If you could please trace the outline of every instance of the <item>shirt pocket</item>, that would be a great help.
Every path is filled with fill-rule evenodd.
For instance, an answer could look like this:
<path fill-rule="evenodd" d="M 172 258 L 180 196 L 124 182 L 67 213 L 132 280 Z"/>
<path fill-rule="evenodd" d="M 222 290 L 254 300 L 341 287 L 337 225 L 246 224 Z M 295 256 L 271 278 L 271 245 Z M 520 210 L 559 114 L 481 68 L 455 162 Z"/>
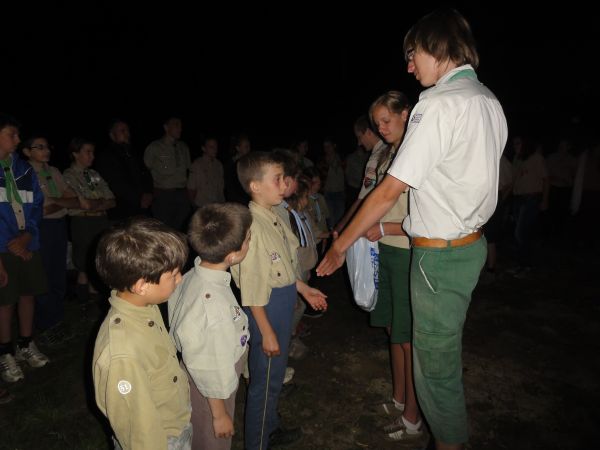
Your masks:
<path fill-rule="evenodd" d="M 189 392 L 189 387 L 187 377 L 177 363 L 177 358 L 167 364 L 150 375 L 150 383 L 154 404 L 158 407 L 169 405 L 168 409 L 172 412 L 180 411 L 181 405 L 187 404 L 186 396 Z"/>
<path fill-rule="evenodd" d="M 290 277 L 288 271 L 279 254 L 278 253 L 276 258 L 274 255 L 277 252 L 273 252 L 271 259 L 271 266 L 270 275 L 272 287 L 281 287 L 289 284 Z"/>

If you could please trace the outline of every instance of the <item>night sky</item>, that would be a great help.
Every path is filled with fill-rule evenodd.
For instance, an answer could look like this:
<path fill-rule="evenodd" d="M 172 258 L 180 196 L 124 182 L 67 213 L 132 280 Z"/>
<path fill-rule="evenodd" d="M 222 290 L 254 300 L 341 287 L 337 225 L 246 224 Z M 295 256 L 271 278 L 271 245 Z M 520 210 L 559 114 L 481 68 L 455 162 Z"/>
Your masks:
<path fill-rule="evenodd" d="M 230 4 L 221 11 L 210 11 L 197 2 L 192 6 L 169 2 L 160 7 L 123 5 L 115 2 L 81 2 L 58 6 L 46 2 L 43 6 L 27 4 L 4 16 L 0 31 L 3 43 L 2 110 L 16 116 L 24 125 L 24 133 L 38 129 L 48 134 L 59 149 L 74 135 L 83 135 L 104 142 L 106 124 L 111 117 L 124 117 L 131 123 L 134 141 L 141 148 L 161 134 L 160 119 L 174 112 L 184 118 L 184 139 L 194 147 L 203 133 L 215 134 L 224 140 L 230 133 L 248 131 L 255 148 L 286 145 L 295 137 L 308 135 L 315 150 L 324 135 L 334 135 L 347 152 L 354 146 L 351 122 L 368 108 L 371 101 L 388 89 L 400 89 L 416 103 L 421 87 L 407 71 L 402 55 L 402 39 L 412 23 L 435 7 L 434 3 L 394 9 L 359 9 L 330 11 L 288 3 L 278 9 L 258 5 L 242 10 Z M 512 130 L 531 131 L 548 139 L 561 128 L 593 124 L 598 118 L 591 115 L 600 101 L 597 77 L 599 35 L 597 19 L 585 8 L 542 10 L 527 14 L 508 6 L 500 10 L 481 4 L 477 7 L 454 4 L 471 22 L 480 52 L 479 78 L 501 99 Z"/>

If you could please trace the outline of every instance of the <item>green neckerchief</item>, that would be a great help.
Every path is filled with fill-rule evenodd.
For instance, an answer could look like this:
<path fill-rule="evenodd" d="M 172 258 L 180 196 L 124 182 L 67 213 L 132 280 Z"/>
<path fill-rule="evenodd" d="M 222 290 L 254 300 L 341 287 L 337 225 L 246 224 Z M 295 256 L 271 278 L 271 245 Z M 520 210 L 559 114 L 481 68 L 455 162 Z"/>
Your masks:
<path fill-rule="evenodd" d="M 83 175 L 88 188 L 92 191 L 94 191 L 96 186 L 94 182 L 91 177 L 90 173 L 88 169 L 84 169 L 83 171 Z"/>
<path fill-rule="evenodd" d="M 451 77 L 449 78 L 447 82 L 451 82 L 462 78 L 470 78 L 477 79 L 477 75 L 473 69 L 465 69 L 456 73 Z"/>
<path fill-rule="evenodd" d="M 7 200 L 11 203 L 15 202 L 22 206 L 23 203 L 21 197 L 20 197 L 14 176 L 12 172 L 11 165 L 12 160 L 9 156 L 8 159 L 0 160 L 0 164 L 4 172 L 5 180 L 5 185 L 7 196 Z"/>
<path fill-rule="evenodd" d="M 56 198 L 61 197 L 57 186 L 47 166 L 44 164 L 39 172 L 39 178 L 46 180 L 49 192 L 51 197 Z"/>

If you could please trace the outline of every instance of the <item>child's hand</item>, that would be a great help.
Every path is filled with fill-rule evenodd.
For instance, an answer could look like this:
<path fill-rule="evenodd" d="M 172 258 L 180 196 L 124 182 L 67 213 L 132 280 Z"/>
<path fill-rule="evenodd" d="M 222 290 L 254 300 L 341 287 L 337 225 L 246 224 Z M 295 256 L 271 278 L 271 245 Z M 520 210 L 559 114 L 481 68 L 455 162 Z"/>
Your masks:
<path fill-rule="evenodd" d="M 369 241 L 373 242 L 378 241 L 382 237 L 380 224 L 376 222 L 376 224 L 370 227 L 365 234 L 365 236 Z"/>
<path fill-rule="evenodd" d="M 26 259 L 25 256 L 29 253 L 26 248 L 31 240 L 31 236 L 28 232 L 24 232 L 17 237 L 9 241 L 7 245 L 9 252 L 26 260 L 30 259 L 30 257 Z"/>
<path fill-rule="evenodd" d="M 275 333 L 269 333 L 262 336 L 263 340 L 262 345 L 264 353 L 268 356 L 278 356 L 280 353 L 280 349 L 278 341 Z"/>
<path fill-rule="evenodd" d="M 87 199 L 83 197 L 79 196 L 78 201 L 79 199 L 80 208 L 83 210 L 91 210 L 92 208 L 91 202 Z"/>
<path fill-rule="evenodd" d="M 214 434 L 216 438 L 228 438 L 234 435 L 234 425 L 230 415 L 226 413 L 219 417 L 213 417 L 213 426 Z"/>
<path fill-rule="evenodd" d="M 317 289 L 313 288 L 309 286 L 305 283 L 298 280 L 296 284 L 298 292 L 300 293 L 311 306 L 313 309 L 325 311 L 327 308 L 327 304 L 326 300 L 327 296 Z"/>

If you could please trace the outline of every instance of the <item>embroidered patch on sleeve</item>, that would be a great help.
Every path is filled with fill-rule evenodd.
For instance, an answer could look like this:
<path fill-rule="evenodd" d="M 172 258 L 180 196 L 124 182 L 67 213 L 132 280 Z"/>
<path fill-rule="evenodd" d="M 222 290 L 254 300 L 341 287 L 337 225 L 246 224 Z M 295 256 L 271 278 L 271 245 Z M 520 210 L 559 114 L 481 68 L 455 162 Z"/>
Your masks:
<path fill-rule="evenodd" d="M 131 383 L 125 380 L 120 380 L 117 386 L 118 390 L 122 395 L 126 395 L 131 392 L 132 388 Z"/>
<path fill-rule="evenodd" d="M 419 123 L 421 120 L 423 114 L 421 113 L 418 113 L 414 114 L 410 122 L 411 123 Z"/>

